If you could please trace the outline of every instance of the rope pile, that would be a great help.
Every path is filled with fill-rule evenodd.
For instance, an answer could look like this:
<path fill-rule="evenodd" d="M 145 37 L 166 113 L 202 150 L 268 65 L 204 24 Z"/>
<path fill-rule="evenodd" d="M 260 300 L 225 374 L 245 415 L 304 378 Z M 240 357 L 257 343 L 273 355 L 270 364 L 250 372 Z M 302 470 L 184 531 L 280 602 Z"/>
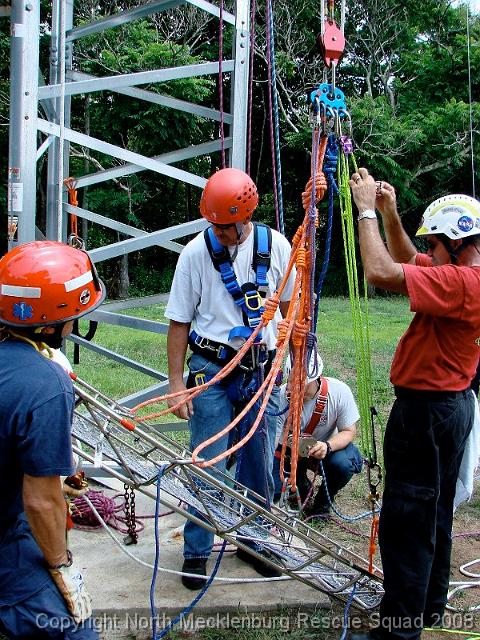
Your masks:
<path fill-rule="evenodd" d="M 75 498 L 71 503 L 71 518 L 76 528 L 81 530 L 88 531 L 96 530 L 102 528 L 102 521 L 114 529 L 118 530 L 121 533 L 128 533 L 125 516 L 120 515 L 125 509 L 124 495 L 119 493 L 111 497 L 106 496 L 101 490 L 89 490 L 85 494 L 89 501 L 93 504 L 101 519 L 99 519 L 83 496 Z M 137 531 L 143 531 L 144 525 L 140 520 L 137 524 Z M 152 517 L 154 516 L 136 516 L 136 519 Z"/>

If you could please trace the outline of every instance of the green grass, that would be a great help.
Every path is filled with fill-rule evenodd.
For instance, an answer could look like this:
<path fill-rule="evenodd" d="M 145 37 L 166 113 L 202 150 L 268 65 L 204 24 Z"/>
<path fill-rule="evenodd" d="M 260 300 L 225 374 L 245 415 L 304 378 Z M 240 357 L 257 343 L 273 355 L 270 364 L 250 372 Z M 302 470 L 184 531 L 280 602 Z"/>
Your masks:
<path fill-rule="evenodd" d="M 398 340 L 411 319 L 407 299 L 400 297 L 376 298 L 369 301 L 369 318 L 374 394 L 373 401 L 380 415 L 379 420 L 384 423 L 393 398 L 389 377 L 390 364 Z M 325 374 L 342 379 L 356 392 L 356 362 L 350 302 L 345 298 L 322 298 L 318 322 L 318 344 L 325 363 Z M 77 374 L 95 387 L 115 399 L 119 399 L 154 384 L 155 380 L 147 376 L 85 349 L 80 350 L 80 363 L 74 367 Z M 143 331 L 132 330 L 110 325 L 100 324 L 93 342 L 163 372 L 167 371 L 166 336 Z M 149 307 L 133 309 L 125 313 L 138 317 L 165 322 L 164 305 L 153 305 Z M 67 343 L 67 356 L 73 360 L 73 344 Z M 87 321 L 81 323 L 81 333 L 86 333 Z"/>
<path fill-rule="evenodd" d="M 349 299 L 342 298 L 324 298 L 321 303 L 317 329 L 319 349 L 323 356 L 326 374 L 341 378 L 355 387 L 356 381 L 354 340 Z M 411 318 L 406 299 L 400 298 L 381 298 L 369 300 L 369 325 L 375 378 L 381 386 L 389 387 L 388 372 L 395 346 Z M 167 365 L 165 336 L 144 331 L 137 331 L 100 323 L 93 342 L 159 370 L 165 371 Z M 117 398 L 121 397 L 125 390 L 130 393 L 152 383 L 151 379 L 85 349 L 81 349 L 80 364 L 75 366 L 76 373 L 103 391 Z M 133 309 L 125 313 L 136 317 L 167 322 L 164 315 L 164 305 L 153 305 L 149 307 Z M 67 355 L 72 359 L 73 345 L 68 342 Z M 87 330 L 87 321 L 81 321 L 81 333 Z"/>

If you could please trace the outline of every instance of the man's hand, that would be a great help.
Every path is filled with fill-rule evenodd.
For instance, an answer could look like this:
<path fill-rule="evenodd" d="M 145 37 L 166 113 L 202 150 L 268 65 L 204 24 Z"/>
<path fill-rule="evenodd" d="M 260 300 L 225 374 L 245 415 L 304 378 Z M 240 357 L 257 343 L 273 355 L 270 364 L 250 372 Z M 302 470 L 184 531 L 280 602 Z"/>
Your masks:
<path fill-rule="evenodd" d="M 172 412 L 176 417 L 187 420 L 193 415 L 193 405 L 187 393 L 177 396 L 168 399 L 168 406 L 172 407 L 180 402 L 184 403 Z M 170 383 L 170 393 L 174 393 L 187 390 L 185 385 L 182 379 L 182 382 L 174 383 L 176 384 Z"/>
<path fill-rule="evenodd" d="M 375 211 L 376 203 L 376 184 L 373 178 L 365 168 L 360 168 L 358 172 L 353 174 L 349 182 L 351 189 L 353 198 L 357 206 L 359 213 L 369 210 Z"/>
<path fill-rule="evenodd" d="M 327 456 L 328 452 L 328 448 L 326 442 L 321 441 L 317 441 L 317 444 L 310 448 L 308 456 L 319 460 L 323 460 Z"/>
<path fill-rule="evenodd" d="M 85 473 L 82 471 L 80 471 L 75 474 L 61 479 L 63 479 L 62 489 L 65 497 L 73 499 L 77 497 L 80 497 L 86 494 L 88 490 L 88 483 L 85 477 Z"/>
<path fill-rule="evenodd" d="M 376 183 L 377 187 L 376 194 L 376 206 L 383 218 L 392 218 L 398 216 L 397 209 L 395 187 L 384 181 L 380 181 Z"/>
<path fill-rule="evenodd" d="M 54 569 L 50 568 L 49 571 L 56 585 L 64 599 L 68 610 L 72 616 L 76 623 L 81 623 L 91 616 L 92 611 L 91 598 L 85 586 L 82 575 L 79 570 L 71 566 L 64 565 Z"/>

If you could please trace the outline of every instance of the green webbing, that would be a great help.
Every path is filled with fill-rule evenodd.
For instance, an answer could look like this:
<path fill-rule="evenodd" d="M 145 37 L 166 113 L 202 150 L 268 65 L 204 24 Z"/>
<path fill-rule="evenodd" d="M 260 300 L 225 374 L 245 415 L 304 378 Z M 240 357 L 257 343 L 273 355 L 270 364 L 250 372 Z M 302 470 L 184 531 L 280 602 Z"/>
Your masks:
<path fill-rule="evenodd" d="M 377 455 L 373 419 L 374 410 L 373 405 L 371 355 L 369 327 L 367 288 L 365 278 L 363 278 L 364 297 L 363 308 L 361 303 L 356 260 L 355 239 L 355 233 L 353 219 L 351 194 L 349 182 L 349 169 L 347 156 L 340 150 L 338 168 L 338 181 L 343 240 L 351 310 L 356 360 L 358 396 L 358 401 L 360 416 L 360 444 L 362 451 L 371 465 L 377 462 Z M 352 154 L 352 164 L 356 169 L 356 161 Z"/>

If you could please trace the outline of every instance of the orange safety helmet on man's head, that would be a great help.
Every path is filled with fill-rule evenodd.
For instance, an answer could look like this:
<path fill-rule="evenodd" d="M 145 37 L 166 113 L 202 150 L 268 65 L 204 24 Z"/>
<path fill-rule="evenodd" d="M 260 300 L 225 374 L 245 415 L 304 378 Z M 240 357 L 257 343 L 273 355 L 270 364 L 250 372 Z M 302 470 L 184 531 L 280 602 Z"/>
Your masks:
<path fill-rule="evenodd" d="M 244 171 L 233 168 L 225 168 L 212 175 L 207 182 L 201 197 L 200 206 L 201 215 L 213 224 L 233 224 L 241 222 L 252 215 L 258 204 L 258 194 L 256 186 L 252 179 Z"/>
<path fill-rule="evenodd" d="M 32 328 L 63 323 L 80 317 L 90 312 L 102 303 L 106 294 L 105 287 L 97 275 L 95 267 L 87 253 L 62 243 L 53 241 L 33 241 L 19 246 L 4 255 L 0 262 L 0 324 L 16 327 Z"/>

